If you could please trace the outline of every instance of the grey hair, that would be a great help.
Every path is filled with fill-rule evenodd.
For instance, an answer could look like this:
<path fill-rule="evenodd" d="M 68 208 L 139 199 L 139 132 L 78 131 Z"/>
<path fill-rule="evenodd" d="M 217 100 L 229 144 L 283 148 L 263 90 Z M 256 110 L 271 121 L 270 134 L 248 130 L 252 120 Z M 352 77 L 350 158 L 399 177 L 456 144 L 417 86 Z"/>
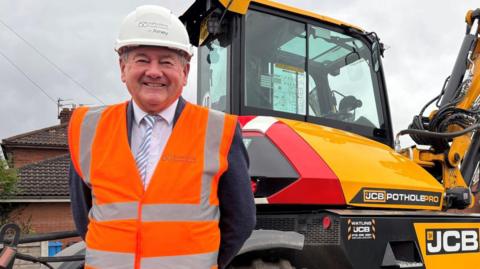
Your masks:
<path fill-rule="evenodd" d="M 175 53 L 183 68 L 184 67 L 190 63 L 191 56 L 189 55 L 185 52 L 181 50 L 173 49 L 171 50 L 175 52 Z M 126 47 L 122 48 L 118 51 L 120 59 L 125 62 L 127 62 L 129 54 L 129 53 L 132 49 L 133 48 L 138 48 L 136 47 Z"/>
<path fill-rule="evenodd" d="M 119 57 L 122 61 L 126 62 L 128 59 L 129 51 L 131 50 L 127 49 L 125 49 L 120 52 L 119 53 Z"/>
<path fill-rule="evenodd" d="M 183 67 L 190 63 L 191 56 L 189 55 L 185 52 L 181 50 L 175 50 L 179 60 Z"/>

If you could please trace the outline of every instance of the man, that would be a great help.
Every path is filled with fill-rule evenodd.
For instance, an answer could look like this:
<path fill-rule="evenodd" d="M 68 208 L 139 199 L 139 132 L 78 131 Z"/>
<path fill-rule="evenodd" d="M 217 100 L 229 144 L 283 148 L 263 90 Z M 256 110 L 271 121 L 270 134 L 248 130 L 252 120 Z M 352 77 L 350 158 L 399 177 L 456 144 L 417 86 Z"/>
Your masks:
<path fill-rule="evenodd" d="M 77 229 L 86 243 L 85 268 L 225 268 L 250 234 L 255 224 L 255 210 L 248 172 L 248 159 L 236 117 L 197 106 L 187 102 L 180 96 L 187 81 L 191 51 L 188 35 L 182 23 L 167 9 L 156 6 L 141 6 L 127 16 L 122 25 L 116 47 L 119 57 L 122 80 L 126 85 L 133 100 L 120 104 L 98 108 L 79 108 L 73 113 L 69 128 L 69 142 L 72 164 L 70 179 L 70 190 L 73 214 Z"/>

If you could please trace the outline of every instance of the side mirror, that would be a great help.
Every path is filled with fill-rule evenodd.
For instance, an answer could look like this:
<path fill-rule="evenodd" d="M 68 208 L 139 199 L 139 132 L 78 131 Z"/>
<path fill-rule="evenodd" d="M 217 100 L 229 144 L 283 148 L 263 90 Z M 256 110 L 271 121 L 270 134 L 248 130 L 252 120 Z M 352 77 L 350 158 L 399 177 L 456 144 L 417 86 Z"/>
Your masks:
<path fill-rule="evenodd" d="M 373 61 L 373 67 L 375 72 L 378 72 L 379 70 L 380 65 L 379 63 L 380 51 L 378 39 L 376 39 L 372 46 L 372 51 L 373 51 L 372 55 Z"/>
<path fill-rule="evenodd" d="M 381 43 L 376 33 L 372 32 L 371 34 L 370 32 L 370 37 L 371 41 L 373 39 L 372 49 L 373 67 L 375 72 L 378 72 L 380 67 L 380 56 L 384 57 L 383 56 L 384 50 L 385 50 L 384 45 L 385 44 Z"/>

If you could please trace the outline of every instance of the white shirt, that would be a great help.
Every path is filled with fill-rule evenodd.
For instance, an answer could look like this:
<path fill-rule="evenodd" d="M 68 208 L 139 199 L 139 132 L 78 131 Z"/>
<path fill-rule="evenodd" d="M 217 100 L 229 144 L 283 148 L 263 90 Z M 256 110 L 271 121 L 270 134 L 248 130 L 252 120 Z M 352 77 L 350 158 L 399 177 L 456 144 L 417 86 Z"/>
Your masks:
<path fill-rule="evenodd" d="M 149 153 L 147 167 L 147 173 L 145 181 L 144 189 L 146 189 L 149 183 L 167 142 L 171 134 L 173 126 L 173 120 L 178 102 L 178 99 L 168 107 L 159 113 L 158 114 L 161 118 L 161 120 L 157 120 L 154 125 L 152 132 L 152 136 L 149 149 Z M 142 122 L 143 117 L 148 114 L 141 109 L 134 101 L 132 102 L 134 115 L 134 120 L 132 124 L 131 145 L 132 155 L 135 157 L 142 142 L 146 129 L 146 123 Z"/>

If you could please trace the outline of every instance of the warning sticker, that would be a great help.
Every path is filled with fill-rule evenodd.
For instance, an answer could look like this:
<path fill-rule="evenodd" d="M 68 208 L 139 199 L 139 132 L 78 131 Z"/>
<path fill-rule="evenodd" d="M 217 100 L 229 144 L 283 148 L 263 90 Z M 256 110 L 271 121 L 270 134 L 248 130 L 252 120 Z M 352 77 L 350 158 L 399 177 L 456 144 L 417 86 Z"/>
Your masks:
<path fill-rule="evenodd" d="M 375 220 L 373 219 L 369 220 L 361 219 L 348 219 L 347 223 L 348 225 L 348 230 L 347 232 L 348 240 L 374 240 L 376 239 L 376 235 Z"/>

